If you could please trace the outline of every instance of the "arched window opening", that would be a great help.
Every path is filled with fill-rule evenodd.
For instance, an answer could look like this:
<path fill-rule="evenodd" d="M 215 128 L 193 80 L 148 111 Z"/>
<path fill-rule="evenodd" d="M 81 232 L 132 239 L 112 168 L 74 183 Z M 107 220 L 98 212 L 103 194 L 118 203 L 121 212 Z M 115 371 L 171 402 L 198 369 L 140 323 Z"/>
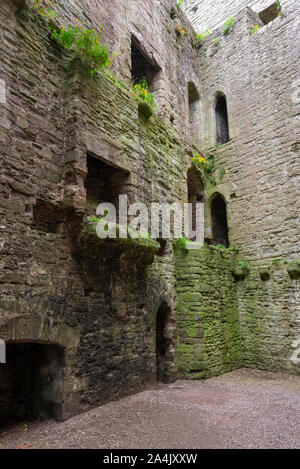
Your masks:
<path fill-rule="evenodd" d="M 214 245 L 221 245 L 229 247 L 228 229 L 227 218 L 227 212 L 226 203 L 221 195 L 217 195 L 213 200 L 211 206 L 212 225 L 213 241 Z"/>
<path fill-rule="evenodd" d="M 15 343 L 6 343 L 6 364 L 0 365 L 0 421 L 17 421 L 27 419 L 33 419 L 39 417 L 46 417 L 55 418 L 61 421 L 63 412 L 63 387 L 64 365 L 64 348 L 58 345 L 48 344 L 43 344 L 32 342 Z"/>
<path fill-rule="evenodd" d="M 194 83 L 190 82 L 188 84 L 188 91 L 189 113 L 189 129 L 190 137 L 196 141 L 197 143 L 199 140 L 199 101 L 200 99 L 198 91 Z"/>
<path fill-rule="evenodd" d="M 171 309 L 164 301 L 161 305 L 157 312 L 156 327 L 156 358 L 157 376 L 157 380 L 166 383 L 173 379 L 173 375 L 172 375 L 174 366 L 175 352 L 174 342 L 171 336 L 171 332 L 173 323 L 171 316 Z"/>
<path fill-rule="evenodd" d="M 195 239 L 195 235 L 192 234 L 196 231 L 197 222 L 201 223 L 201 220 L 197 220 L 197 214 L 199 214 L 198 207 L 198 203 L 204 203 L 204 186 L 200 178 L 193 169 L 190 169 L 187 174 L 188 197 L 188 201 L 191 206 L 190 234 L 189 239 L 193 241 Z"/>
<path fill-rule="evenodd" d="M 229 140 L 229 129 L 228 120 L 227 105 L 226 98 L 223 96 L 219 96 L 217 99 L 215 108 L 216 120 L 217 145 L 221 145 L 227 143 Z"/>

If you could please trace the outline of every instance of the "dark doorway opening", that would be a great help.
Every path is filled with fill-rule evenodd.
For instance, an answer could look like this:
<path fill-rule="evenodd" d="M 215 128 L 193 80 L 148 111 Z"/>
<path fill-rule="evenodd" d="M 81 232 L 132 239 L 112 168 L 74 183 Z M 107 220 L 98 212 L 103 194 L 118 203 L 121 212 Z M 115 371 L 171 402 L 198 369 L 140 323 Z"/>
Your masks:
<path fill-rule="evenodd" d="M 222 245 L 228 248 L 229 246 L 228 230 L 227 217 L 227 212 L 226 203 L 221 195 L 217 195 L 212 201 L 211 208 L 212 223 L 213 241 L 214 245 Z"/>
<path fill-rule="evenodd" d="M 216 118 L 216 125 L 217 141 L 217 145 L 221 145 L 227 143 L 229 140 L 229 130 L 228 119 L 227 104 L 226 99 L 224 96 L 220 96 L 217 98 L 215 110 Z"/>
<path fill-rule="evenodd" d="M 10 421 L 31 420 L 39 417 L 54 418 L 58 420 L 62 420 L 62 413 L 64 365 L 64 348 L 57 345 L 40 344 L 39 343 L 8 343 L 6 346 L 6 364 L 0 365 L 0 421 Z"/>
<path fill-rule="evenodd" d="M 132 66 L 131 71 L 133 84 L 137 84 L 144 78 L 146 78 L 150 92 L 156 91 L 156 82 L 158 77 L 157 75 L 160 70 L 160 67 L 148 58 L 146 54 L 142 49 L 141 46 L 136 39 L 132 36 L 131 49 L 131 54 Z"/>
<path fill-rule="evenodd" d="M 166 303 L 162 303 L 157 313 L 156 326 L 156 354 L 157 376 L 158 381 L 167 383 L 171 381 L 173 377 L 172 373 L 174 364 L 174 342 L 171 333 L 173 321 L 171 317 L 171 310 Z"/>

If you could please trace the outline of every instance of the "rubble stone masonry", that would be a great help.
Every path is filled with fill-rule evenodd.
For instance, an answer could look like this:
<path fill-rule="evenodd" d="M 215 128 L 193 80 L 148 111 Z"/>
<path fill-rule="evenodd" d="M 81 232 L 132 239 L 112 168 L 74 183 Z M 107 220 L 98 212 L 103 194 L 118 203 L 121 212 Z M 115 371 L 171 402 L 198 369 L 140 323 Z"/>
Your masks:
<path fill-rule="evenodd" d="M 299 110 L 300 103 L 299 56 L 296 39 L 299 28 L 299 6 L 297 1 L 282 1 L 282 14 L 265 26 L 257 15 L 260 5 L 256 1 L 252 11 L 243 0 L 231 2 L 230 13 L 235 15 L 235 25 L 225 37 L 222 33 L 226 2 L 213 2 L 208 15 L 207 2 L 195 12 L 191 10 L 196 1 L 187 2 L 186 11 L 192 24 L 174 0 L 74 0 L 53 2 L 56 25 L 75 24 L 76 17 L 88 27 L 103 28 L 103 40 L 113 52 L 118 53 L 113 62 L 113 72 L 127 87 L 131 81 L 131 45 L 133 40 L 157 71 L 153 87 L 158 110 L 148 119 L 131 96 L 101 73 L 93 77 L 87 76 L 83 66 L 52 39 L 44 20 L 35 14 L 25 1 L 0 0 L 0 336 L 11 346 L 22 343 L 59 347 L 56 352 L 49 348 L 40 361 L 40 375 L 53 384 L 42 392 L 41 402 L 50 401 L 55 416 L 62 419 L 114 399 L 152 386 L 158 376 L 168 383 L 182 376 L 195 379 L 218 374 L 243 366 L 300 373 L 296 344 L 300 339 L 299 276 Z M 102 189 L 111 199 L 127 193 L 129 203 L 138 202 L 185 202 L 189 201 L 188 172 L 194 152 L 214 157 L 216 171 L 211 179 L 196 174 L 205 204 L 205 246 L 199 250 L 187 251 L 170 240 L 164 245 L 152 241 L 136 244 L 97 240 L 90 216 L 98 204 L 93 195 Z M 211 204 L 218 193 L 226 203 L 230 249 L 213 245 Z M 226 97 L 230 142 L 216 146 L 215 102 L 220 94 Z M 18 379 L 0 365 L 0 417 L 11 401 L 12 382 Z M 190 136 L 189 83 L 198 91 L 193 101 L 198 137 Z M 211 26 L 212 33 L 198 46 L 194 43 L 195 33 L 192 25 Z M 29 347 L 18 366 L 29 363 L 35 349 Z M 164 357 L 157 356 L 158 341 L 164 340 Z M 257 22 L 263 27 L 251 35 L 249 27 Z M 158 330 L 157 313 L 163 318 L 163 330 Z M 23 350 L 15 349 L 13 356 L 18 357 Z"/>

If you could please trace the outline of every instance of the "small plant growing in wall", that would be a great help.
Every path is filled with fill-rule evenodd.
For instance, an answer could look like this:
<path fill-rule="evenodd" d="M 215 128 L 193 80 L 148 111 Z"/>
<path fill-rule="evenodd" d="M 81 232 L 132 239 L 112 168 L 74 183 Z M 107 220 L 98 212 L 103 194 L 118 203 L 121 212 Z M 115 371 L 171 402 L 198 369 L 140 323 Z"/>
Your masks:
<path fill-rule="evenodd" d="M 237 280 L 241 280 L 245 279 L 248 274 L 250 270 L 250 266 L 249 266 L 248 262 L 244 261 L 239 261 L 236 265 L 232 272 L 233 277 Z"/>
<path fill-rule="evenodd" d="M 92 30 L 84 29 L 77 24 L 74 26 L 69 26 L 66 28 L 62 28 L 58 31 L 53 28 L 52 37 L 65 48 L 71 50 L 75 58 L 78 58 L 90 68 L 91 75 L 94 75 L 97 71 L 107 69 L 111 64 L 112 60 L 106 46 L 101 42 L 102 38 L 102 31 L 93 29 Z"/>
<path fill-rule="evenodd" d="M 157 107 L 155 101 L 154 94 L 150 93 L 147 80 L 144 76 L 137 84 L 132 85 L 132 92 L 133 96 L 139 103 L 139 109 L 148 119 L 152 115 L 154 111 Z"/>
<path fill-rule="evenodd" d="M 234 17 L 230 17 L 225 23 L 225 27 L 223 31 L 223 35 L 228 35 L 231 29 L 233 28 L 235 21 Z"/>
<path fill-rule="evenodd" d="M 249 31 L 250 35 L 254 34 L 256 32 L 263 27 L 260 25 L 255 24 L 257 25 L 252 25 L 249 27 Z"/>
<path fill-rule="evenodd" d="M 278 13 L 278 16 L 282 15 L 281 14 L 282 9 L 280 0 L 276 0 L 276 5 Z"/>
<path fill-rule="evenodd" d="M 204 40 L 204 39 L 210 35 L 210 30 L 205 31 L 207 32 L 202 33 L 198 33 L 195 38 L 194 45 L 197 46 L 201 45 L 201 44 Z"/>
<path fill-rule="evenodd" d="M 184 27 L 180 25 L 176 24 L 174 26 L 175 31 L 177 35 L 180 39 L 189 34 L 189 31 Z"/>
<path fill-rule="evenodd" d="M 40 0 L 31 0 L 31 2 L 30 4 L 33 10 L 37 13 L 44 19 L 48 20 L 52 20 L 55 16 L 55 12 L 51 9 L 51 5 L 54 3 L 51 1 L 49 3 L 49 7 L 41 4 Z"/>
<path fill-rule="evenodd" d="M 55 16 L 55 13 L 52 9 L 42 5 L 39 0 L 31 0 L 31 6 L 35 12 L 39 15 L 47 22 L 49 30 L 53 39 L 55 39 L 58 44 L 71 51 L 74 57 L 80 59 L 89 69 L 89 73 L 93 75 L 100 70 L 104 70 L 110 67 L 113 59 L 110 54 L 106 45 L 102 43 L 102 29 L 99 30 L 86 28 L 84 22 L 80 26 L 78 18 L 76 20 L 76 24 L 65 27 L 57 28 L 51 24 Z M 52 0 L 49 5 L 52 5 Z"/>
<path fill-rule="evenodd" d="M 177 0 L 177 6 L 178 8 L 182 8 L 184 1 L 185 0 Z"/>
<path fill-rule="evenodd" d="M 187 245 L 189 241 L 188 239 L 183 237 L 184 238 L 178 238 L 173 240 L 174 247 L 178 249 L 187 250 Z"/>
<path fill-rule="evenodd" d="M 216 180 L 213 174 L 215 173 L 216 169 L 215 165 L 214 158 L 210 155 L 206 157 L 202 156 L 198 153 L 194 153 L 192 157 L 192 165 L 201 173 L 202 177 L 213 185 L 216 185 Z"/>

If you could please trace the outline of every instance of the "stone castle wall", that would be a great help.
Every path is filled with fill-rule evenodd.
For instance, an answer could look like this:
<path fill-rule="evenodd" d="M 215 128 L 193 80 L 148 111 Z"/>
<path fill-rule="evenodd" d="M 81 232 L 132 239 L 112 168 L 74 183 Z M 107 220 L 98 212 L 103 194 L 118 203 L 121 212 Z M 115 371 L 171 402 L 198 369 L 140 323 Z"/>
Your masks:
<path fill-rule="evenodd" d="M 174 7 L 174 1 L 139 2 L 90 0 L 55 3 L 56 21 L 63 27 L 79 18 L 89 26 L 103 27 L 103 38 L 114 52 L 120 52 L 112 65 L 117 77 L 129 85 L 131 77 L 131 38 L 133 34 L 149 58 L 161 68 L 154 85 L 158 112 L 147 121 L 131 97 L 101 74 L 93 78 L 85 76 L 83 68 L 51 39 L 44 22 L 29 9 L 17 9 L 14 3 L 0 0 L 0 79 L 6 83 L 6 103 L 1 100 L 0 133 L 1 157 L 0 222 L 0 332 L 6 340 L 57 344 L 65 349 L 63 418 L 154 384 L 157 375 L 156 352 L 156 316 L 162 304 L 169 314 L 165 332 L 169 345 L 165 367 L 165 380 L 175 380 L 177 364 L 180 376 L 191 377 L 209 376 L 243 365 L 299 372 L 299 366 L 290 361 L 299 334 L 298 281 L 286 271 L 299 252 L 297 189 L 298 168 L 295 117 L 297 113 L 297 73 L 294 49 L 297 15 L 294 5 L 282 1 L 284 14 L 250 37 L 248 28 L 258 18 L 248 9 L 237 14 L 233 30 L 224 38 L 218 29 L 197 50 L 193 45 L 193 28 L 180 9 Z M 199 138 L 201 151 L 214 155 L 217 169 L 216 180 L 205 183 L 206 237 L 211 240 L 210 204 L 214 193 L 222 193 L 227 203 L 230 245 L 239 249 L 238 259 L 249 262 L 250 272 L 245 278 L 237 281 L 232 274 L 233 254 L 218 248 L 208 248 L 190 253 L 174 252 L 171 241 L 158 254 L 153 244 L 133 248 L 115 243 L 99 244 L 86 220 L 94 201 L 88 198 L 87 153 L 111 168 L 105 170 L 131 202 L 186 202 L 188 198 L 187 173 L 195 147 L 188 133 L 189 117 L 188 82 L 193 82 L 200 95 Z M 230 142 L 220 147 L 215 144 L 214 99 L 219 90 L 227 95 Z M 184 35 L 175 31 L 176 25 L 184 28 Z"/>
<path fill-rule="evenodd" d="M 66 352 L 64 415 L 68 416 L 93 406 L 143 388 L 156 380 L 155 333 L 156 314 L 161 302 L 167 304 L 171 316 L 175 316 L 175 290 L 171 251 L 164 257 L 157 257 L 154 265 L 149 267 L 149 256 L 136 254 L 119 246 L 105 246 L 97 250 L 93 239 L 88 239 L 82 247 L 79 240 L 87 205 L 86 193 L 87 153 L 114 167 L 126 182 L 122 188 L 130 202 L 178 201 L 187 199 L 185 146 L 179 143 L 178 127 L 182 128 L 182 117 L 187 99 L 185 91 L 189 74 L 195 74 L 197 55 L 188 40 L 178 38 L 173 26 L 168 34 L 166 23 L 171 20 L 168 5 L 157 2 L 150 12 L 137 7 L 134 12 L 118 2 L 109 2 L 114 11 L 101 9 L 93 1 L 84 8 L 77 2 L 58 8 L 57 18 L 64 26 L 77 16 L 99 27 L 103 23 L 104 37 L 109 37 L 115 51 L 120 50 L 119 62 L 115 64 L 119 77 L 129 81 L 131 32 L 137 37 L 162 68 L 162 85 L 157 98 L 159 112 L 148 121 L 139 114 L 137 103 L 103 75 L 92 79 L 84 75 L 80 65 L 71 63 L 70 58 L 50 37 L 43 21 L 29 9 L 17 10 L 14 5 L 3 0 L 1 4 L 1 78 L 6 84 L 6 103 L 1 104 L 1 284 L 0 315 L 6 340 L 14 340 L 14 320 L 22 317 L 31 324 L 16 336 L 21 340 L 49 340 L 49 332 L 35 331 L 31 316 L 43 317 L 43 323 L 52 328 L 61 323 L 81 333 L 77 352 Z M 170 360 L 166 373 L 169 380 L 174 374 L 174 361 Z M 110 24 L 111 18 L 116 18 L 116 23 Z"/>
<path fill-rule="evenodd" d="M 247 7 L 249 7 L 257 13 L 275 3 L 275 0 L 207 0 L 190 0 L 184 2 L 182 8 L 185 13 L 191 22 L 197 33 L 202 33 L 208 30 L 212 31 L 224 24 L 227 19 L 232 16 L 234 17 Z M 281 4 L 288 3 L 283 1 L 282 0 Z"/>
<path fill-rule="evenodd" d="M 230 250 L 224 250 L 211 246 L 198 251 L 176 250 L 177 308 L 177 327 L 178 331 L 177 358 L 177 367 L 180 375 L 197 379 L 218 375 L 241 367 L 243 362 L 242 358 L 241 339 L 237 295 L 237 284 L 231 272 L 235 269 L 237 255 Z"/>
<path fill-rule="evenodd" d="M 200 144 L 214 155 L 217 167 L 225 171 L 221 181 L 217 179 L 217 186 L 208 189 L 208 196 L 216 190 L 226 198 L 230 244 L 239 248 L 241 258 L 249 262 L 254 270 L 249 279 L 239 284 L 238 292 L 242 334 L 245 340 L 246 362 L 267 367 L 298 370 L 290 361 L 293 351 L 293 345 L 300 335 L 299 322 L 299 301 L 297 281 L 289 277 L 286 269 L 288 262 L 299 258 L 300 247 L 299 242 L 299 127 L 298 122 L 299 104 L 299 61 L 295 59 L 299 52 L 295 47 L 294 38 L 299 27 L 299 5 L 295 2 L 282 2 L 282 14 L 253 34 L 249 34 L 249 26 L 260 22 L 257 17 L 250 9 L 242 10 L 235 18 L 234 26 L 227 36 L 222 35 L 223 25 L 204 40 L 199 50 L 201 77 L 201 109 Z M 216 148 L 216 128 L 214 107 L 216 96 L 220 91 L 226 95 L 227 101 L 230 141 Z M 265 266 L 272 269 L 274 265 L 279 269 L 270 275 L 270 279 L 266 283 L 260 279 L 259 270 Z M 256 320 L 256 327 L 251 328 L 251 322 Z"/>

